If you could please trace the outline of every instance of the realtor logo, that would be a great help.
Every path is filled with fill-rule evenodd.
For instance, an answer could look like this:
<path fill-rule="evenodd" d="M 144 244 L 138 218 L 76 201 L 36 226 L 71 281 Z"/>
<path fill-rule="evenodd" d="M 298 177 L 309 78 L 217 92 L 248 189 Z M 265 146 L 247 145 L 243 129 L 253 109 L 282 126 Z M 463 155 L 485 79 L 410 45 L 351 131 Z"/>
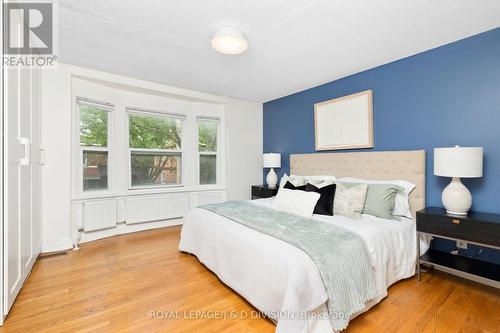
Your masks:
<path fill-rule="evenodd" d="M 52 3 L 32 3 L 24 2 L 22 3 L 4 3 L 3 7 L 4 37 L 4 42 L 3 49 L 5 54 L 52 54 L 52 34 L 53 30 L 52 23 Z"/>
<path fill-rule="evenodd" d="M 4 44 L 3 47 L 5 54 L 16 55 L 49 55 L 53 53 L 53 7 L 52 3 L 15 2 L 17 3 L 3 3 Z"/>
<path fill-rule="evenodd" d="M 54 54 L 54 21 L 53 4 L 49 2 L 36 2 L 22 1 L 20 2 L 9 2 L 3 4 L 3 54 L 3 65 L 10 67 L 54 67 L 56 58 Z"/>

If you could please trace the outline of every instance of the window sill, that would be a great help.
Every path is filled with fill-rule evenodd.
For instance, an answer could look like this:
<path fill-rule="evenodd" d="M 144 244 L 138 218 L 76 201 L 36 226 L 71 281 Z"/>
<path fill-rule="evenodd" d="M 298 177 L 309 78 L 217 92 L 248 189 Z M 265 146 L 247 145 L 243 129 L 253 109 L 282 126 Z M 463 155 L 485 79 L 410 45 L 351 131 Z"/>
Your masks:
<path fill-rule="evenodd" d="M 225 186 L 224 188 L 223 186 L 214 184 L 215 185 L 198 185 L 197 190 L 198 191 L 204 191 L 221 190 L 225 190 Z"/>
<path fill-rule="evenodd" d="M 217 185 L 211 185 L 209 186 L 192 187 L 180 186 L 174 186 L 155 188 L 132 188 L 127 190 L 123 193 L 115 193 L 107 191 L 99 192 L 86 193 L 74 196 L 70 199 L 73 201 L 83 200 L 104 199 L 110 199 L 124 197 L 128 197 L 146 195 L 164 194 L 187 193 L 197 192 L 218 191 L 224 191 L 227 189 L 223 186 Z"/>
<path fill-rule="evenodd" d="M 86 199 L 104 198 L 113 197 L 114 193 L 108 190 L 103 190 L 101 191 L 84 192 L 71 197 L 71 200 Z"/>
<path fill-rule="evenodd" d="M 173 193 L 180 193 L 189 192 L 193 190 L 183 185 L 176 185 L 174 186 L 170 186 L 148 187 L 137 187 L 127 188 L 125 196 L 140 195 L 160 194 Z"/>
<path fill-rule="evenodd" d="M 130 192 L 134 192 L 144 190 L 154 192 L 154 191 L 171 190 L 176 190 L 183 189 L 186 187 L 182 184 L 177 184 L 173 185 L 167 185 L 139 186 L 133 186 L 128 188 L 127 191 Z"/>
<path fill-rule="evenodd" d="M 173 186 L 153 188 L 131 188 L 127 190 L 127 196 L 136 195 L 148 195 L 152 194 L 173 193 L 198 192 L 211 191 L 219 191 L 226 190 L 226 188 L 222 186 L 218 185 L 211 185 L 209 186 L 188 187 L 184 186 Z"/>

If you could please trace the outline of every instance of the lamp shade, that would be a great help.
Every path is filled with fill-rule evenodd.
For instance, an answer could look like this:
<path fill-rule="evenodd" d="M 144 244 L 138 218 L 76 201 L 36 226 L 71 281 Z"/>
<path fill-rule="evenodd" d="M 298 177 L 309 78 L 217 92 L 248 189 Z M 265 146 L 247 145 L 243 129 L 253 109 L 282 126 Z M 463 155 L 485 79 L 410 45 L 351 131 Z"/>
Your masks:
<path fill-rule="evenodd" d="M 469 178 L 482 177 L 483 171 L 483 147 L 464 147 L 454 146 L 456 147 L 442 148 L 434 148 L 434 175 L 439 176 L 452 177 Z"/>
<path fill-rule="evenodd" d="M 267 153 L 263 154 L 263 167 L 266 168 L 280 168 L 281 166 L 281 154 L 277 153 Z"/>

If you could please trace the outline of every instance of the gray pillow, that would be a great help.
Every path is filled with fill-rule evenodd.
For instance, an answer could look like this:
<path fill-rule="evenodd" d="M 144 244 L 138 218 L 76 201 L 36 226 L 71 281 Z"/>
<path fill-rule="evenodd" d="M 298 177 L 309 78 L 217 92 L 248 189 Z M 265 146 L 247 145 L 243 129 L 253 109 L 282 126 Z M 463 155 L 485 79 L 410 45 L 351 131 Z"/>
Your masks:
<path fill-rule="evenodd" d="M 333 205 L 334 203 L 334 208 L 333 215 L 341 215 L 353 218 L 359 217 L 364 207 L 368 187 L 369 186 L 365 184 L 345 183 L 337 183 L 337 185 Z"/>
<path fill-rule="evenodd" d="M 389 184 L 368 184 L 368 187 L 365 204 L 362 213 L 378 217 L 385 219 L 397 219 L 393 215 L 395 204 L 396 194 L 404 190 L 403 188 L 397 185 Z"/>

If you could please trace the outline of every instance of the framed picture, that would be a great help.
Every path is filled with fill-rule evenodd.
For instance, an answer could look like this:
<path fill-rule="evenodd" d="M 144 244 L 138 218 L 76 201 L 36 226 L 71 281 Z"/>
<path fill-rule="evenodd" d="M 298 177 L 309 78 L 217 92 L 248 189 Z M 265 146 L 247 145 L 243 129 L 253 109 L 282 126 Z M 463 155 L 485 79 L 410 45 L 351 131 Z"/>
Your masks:
<path fill-rule="evenodd" d="M 315 104 L 314 106 L 315 128 L 315 150 L 333 150 L 348 149 L 373 148 L 373 125 L 372 90 L 365 91 Z"/>

